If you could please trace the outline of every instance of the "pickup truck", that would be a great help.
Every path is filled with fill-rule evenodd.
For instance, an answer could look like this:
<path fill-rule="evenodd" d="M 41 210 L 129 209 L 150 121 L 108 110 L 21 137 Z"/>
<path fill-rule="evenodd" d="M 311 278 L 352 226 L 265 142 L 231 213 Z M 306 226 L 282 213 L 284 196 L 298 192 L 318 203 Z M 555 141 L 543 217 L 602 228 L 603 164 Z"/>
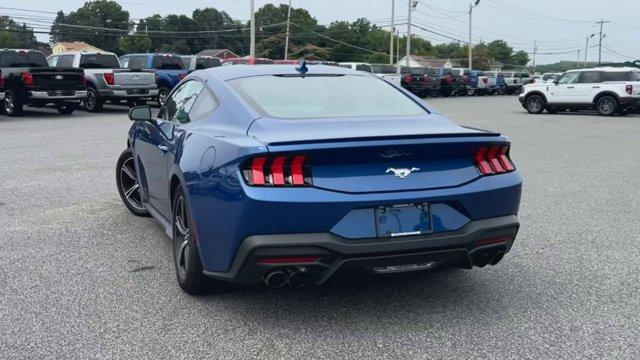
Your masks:
<path fill-rule="evenodd" d="M 184 68 L 188 70 L 190 73 L 196 70 L 204 69 L 221 66 L 221 62 L 219 58 L 214 57 L 210 56 L 188 55 L 181 56 L 183 62 Z"/>
<path fill-rule="evenodd" d="M 440 84 L 440 95 L 444 97 L 455 95 L 462 93 L 465 89 L 465 85 L 463 82 L 462 76 L 456 73 L 453 69 L 445 68 L 437 68 L 437 76 L 441 79 Z"/>
<path fill-rule="evenodd" d="M 523 86 L 531 82 L 529 73 L 523 72 L 519 72 L 508 71 L 500 73 L 504 78 L 506 87 L 506 95 L 520 94 Z"/>
<path fill-rule="evenodd" d="M 42 107 L 53 103 L 60 114 L 71 114 L 86 96 L 86 80 L 82 69 L 70 68 L 53 68 L 48 66 L 45 56 L 40 51 L 20 49 L 1 49 L 0 54 L 0 97 L 3 101 L 3 110 L 7 116 L 18 116 L 22 114 L 24 105 Z"/>
<path fill-rule="evenodd" d="M 600 115 L 609 116 L 614 114 L 625 115 L 633 108 L 640 103 L 640 69 L 628 67 L 615 68 L 611 67 L 601 67 L 586 69 L 572 70 L 565 73 L 557 79 L 550 83 L 537 83 L 525 85 L 519 97 L 519 101 L 529 113 L 538 114 L 546 110 L 550 113 L 569 110 L 573 111 L 595 109 Z"/>
<path fill-rule="evenodd" d="M 155 100 L 162 106 L 172 89 L 183 79 L 188 75 L 188 70 L 185 69 L 182 59 L 179 55 L 156 53 L 143 53 L 141 54 L 127 54 L 120 57 L 120 63 L 123 68 L 139 70 L 148 69 L 155 69 L 156 83 L 158 87 L 158 94 Z"/>
<path fill-rule="evenodd" d="M 47 60 L 50 67 L 72 67 L 84 69 L 85 76 L 87 80 L 87 96 L 84 102 L 84 109 L 90 112 L 100 112 L 105 101 L 109 101 L 114 104 L 118 104 L 124 100 L 131 107 L 144 104 L 148 98 L 159 96 L 153 71 L 147 71 L 122 69 L 115 53 L 74 51 L 51 55 Z"/>
<path fill-rule="evenodd" d="M 417 67 L 408 67 L 404 66 L 401 68 L 402 76 L 402 80 L 401 84 L 403 87 L 419 97 L 425 97 L 429 96 L 434 97 L 438 96 L 440 92 L 441 80 L 438 76 L 437 70 L 433 68 Z"/>
<path fill-rule="evenodd" d="M 476 94 L 478 83 L 478 76 L 469 69 L 463 68 L 452 68 L 451 71 L 453 75 L 461 80 L 462 84 L 462 88 L 458 92 L 459 95 L 467 95 L 472 96 Z"/>
<path fill-rule="evenodd" d="M 373 74 L 399 87 L 401 86 L 401 75 L 398 71 L 398 69 L 396 66 L 387 64 L 371 64 Z"/>
<path fill-rule="evenodd" d="M 482 74 L 487 80 L 486 94 L 491 95 L 496 94 L 503 95 L 506 93 L 506 85 L 503 76 L 499 72 L 493 71 L 486 71 Z"/>

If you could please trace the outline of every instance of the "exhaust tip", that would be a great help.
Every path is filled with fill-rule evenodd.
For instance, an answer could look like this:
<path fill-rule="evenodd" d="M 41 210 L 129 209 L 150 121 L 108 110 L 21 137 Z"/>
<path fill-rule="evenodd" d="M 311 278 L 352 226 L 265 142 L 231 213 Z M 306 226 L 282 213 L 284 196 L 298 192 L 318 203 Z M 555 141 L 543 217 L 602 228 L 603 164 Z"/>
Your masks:
<path fill-rule="evenodd" d="M 270 272 L 265 276 L 264 281 L 266 285 L 272 288 L 280 288 L 284 286 L 287 282 L 288 278 L 287 274 L 284 271 L 280 270 L 275 270 Z"/>
<path fill-rule="evenodd" d="M 501 261 L 505 254 L 503 251 L 500 251 L 496 252 L 492 259 L 490 263 L 491 265 L 495 265 L 499 263 Z"/>
<path fill-rule="evenodd" d="M 294 271 L 290 274 L 289 275 L 288 279 L 289 285 L 293 288 L 301 288 L 306 285 L 307 281 L 307 274 L 301 271 Z"/>

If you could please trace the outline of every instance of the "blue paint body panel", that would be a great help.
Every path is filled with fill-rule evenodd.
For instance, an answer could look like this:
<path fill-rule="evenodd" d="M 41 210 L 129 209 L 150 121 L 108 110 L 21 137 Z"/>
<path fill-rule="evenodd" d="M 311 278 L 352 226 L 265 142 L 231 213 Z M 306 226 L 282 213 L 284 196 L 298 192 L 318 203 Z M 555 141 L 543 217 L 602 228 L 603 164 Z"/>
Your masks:
<path fill-rule="evenodd" d="M 294 65 L 236 65 L 195 71 L 184 80 L 193 79 L 203 82 L 220 103 L 205 120 L 184 124 L 163 121 L 134 123 L 129 133 L 129 142 L 134 154 L 144 201 L 162 225 L 172 226 L 171 184 L 179 183 L 185 191 L 199 245 L 199 252 L 204 268 L 209 271 L 228 272 L 244 238 L 255 235 L 312 233 L 333 233 L 351 241 L 376 237 L 374 209 L 380 206 L 415 203 L 430 203 L 433 232 L 455 231 L 471 221 L 518 214 L 522 180 L 518 171 L 494 176 L 481 176 L 473 163 L 473 152 L 480 146 L 509 143 L 503 135 L 456 125 L 404 89 L 396 88 L 425 109 L 423 116 L 392 118 L 358 118 L 286 120 L 264 117 L 247 104 L 226 82 L 239 77 L 296 74 Z M 304 154 L 308 156 L 314 186 L 278 188 L 249 186 L 242 177 L 241 165 L 258 154 Z M 347 74 L 355 76 L 372 76 L 340 67 L 310 65 L 308 74 Z M 387 170 L 391 168 L 420 168 L 407 177 L 400 179 Z M 166 146 L 167 152 L 158 151 L 158 145 Z"/>

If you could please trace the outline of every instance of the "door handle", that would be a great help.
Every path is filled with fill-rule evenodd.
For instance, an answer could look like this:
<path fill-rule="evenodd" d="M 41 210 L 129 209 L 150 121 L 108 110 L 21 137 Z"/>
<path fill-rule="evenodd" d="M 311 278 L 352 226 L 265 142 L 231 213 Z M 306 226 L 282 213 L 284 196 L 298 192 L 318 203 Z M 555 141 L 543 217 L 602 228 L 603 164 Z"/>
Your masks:
<path fill-rule="evenodd" d="M 600 86 L 593 86 L 592 88 L 596 89 L 600 88 Z"/>
<path fill-rule="evenodd" d="M 572 89 L 575 87 L 572 86 L 568 86 L 567 89 Z"/>
<path fill-rule="evenodd" d="M 168 147 L 164 145 L 157 145 L 158 150 L 159 150 L 164 153 L 168 151 Z"/>

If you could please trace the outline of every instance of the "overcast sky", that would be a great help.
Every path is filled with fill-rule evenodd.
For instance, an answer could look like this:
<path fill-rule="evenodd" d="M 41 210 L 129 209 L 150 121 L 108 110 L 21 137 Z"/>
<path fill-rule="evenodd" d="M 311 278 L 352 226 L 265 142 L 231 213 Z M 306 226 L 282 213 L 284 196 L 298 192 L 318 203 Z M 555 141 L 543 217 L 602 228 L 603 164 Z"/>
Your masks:
<path fill-rule="evenodd" d="M 474 41 L 489 41 L 499 38 L 506 40 L 516 49 L 533 52 L 533 41 L 537 39 L 538 53 L 536 60 L 538 64 L 551 63 L 560 60 L 578 60 L 577 50 L 581 49 L 581 58 L 584 59 L 585 40 L 588 35 L 599 31 L 599 25 L 594 25 L 595 21 L 602 19 L 612 21 L 604 26 L 605 40 L 602 56 L 604 61 L 618 61 L 640 58 L 640 0 L 534 0 L 482 0 L 474 12 Z M 413 14 L 416 23 L 438 31 L 440 35 L 414 29 L 415 33 L 437 43 L 450 41 L 442 35 L 466 41 L 468 37 L 467 14 L 470 0 L 421 0 Z M 381 26 L 389 26 L 392 0 L 292 0 L 292 7 L 304 7 L 323 25 L 335 20 L 353 20 L 360 17 L 365 17 Z M 154 14 L 180 13 L 190 15 L 195 8 L 212 7 L 225 11 L 234 18 L 244 20 L 249 19 L 249 0 L 184 0 L 118 0 L 123 8 L 129 11 L 131 18 L 138 19 Z M 84 4 L 83 0 L 32 0 L 28 1 L 0 0 L 0 6 L 43 11 L 72 11 Z M 396 15 L 401 23 L 406 24 L 407 9 L 406 0 L 396 0 Z M 594 47 L 588 50 L 588 60 L 597 61 L 598 49 Z M 256 9 L 267 3 L 285 3 L 288 1 L 266 0 L 256 0 Z M 26 13 L 15 10 L 0 9 L 0 13 L 14 15 Z M 598 34 L 589 43 L 596 46 Z M 40 35 L 39 40 L 48 41 L 47 35 Z M 406 25 L 400 25 L 401 32 L 406 32 Z M 572 53 L 558 54 L 547 54 L 567 51 Z"/>

